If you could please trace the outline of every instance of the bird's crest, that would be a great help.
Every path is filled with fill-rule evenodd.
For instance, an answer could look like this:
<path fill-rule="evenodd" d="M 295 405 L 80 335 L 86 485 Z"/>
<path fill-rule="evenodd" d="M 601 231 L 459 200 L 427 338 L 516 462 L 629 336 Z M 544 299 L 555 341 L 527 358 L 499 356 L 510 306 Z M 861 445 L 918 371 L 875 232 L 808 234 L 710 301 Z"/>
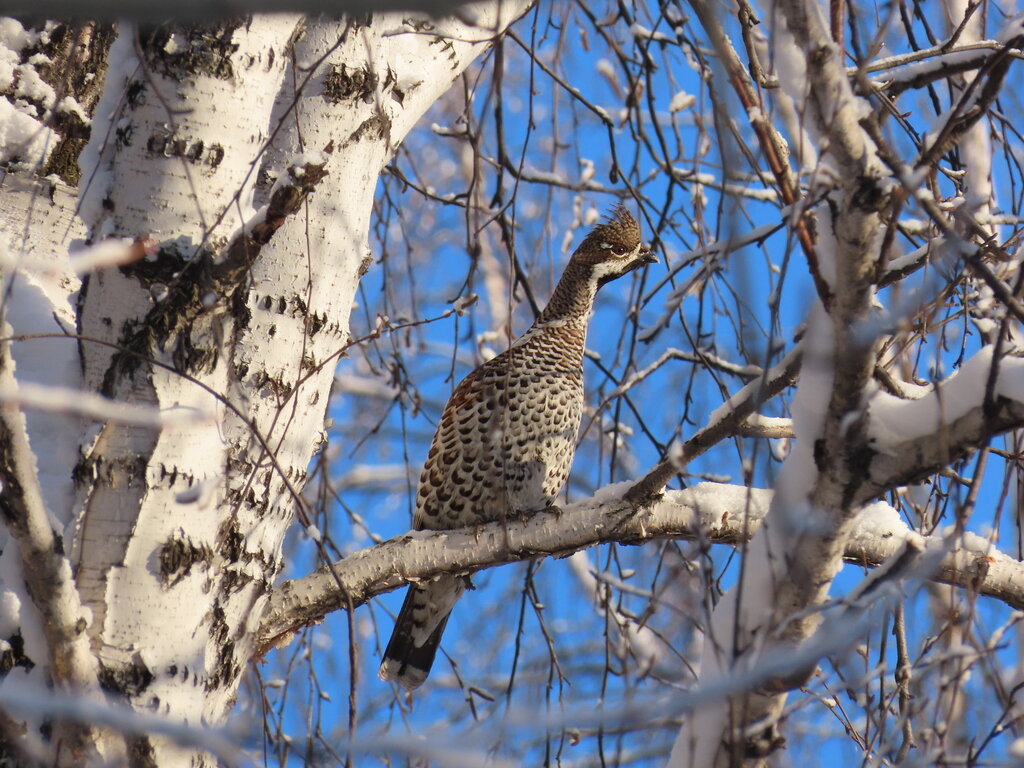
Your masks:
<path fill-rule="evenodd" d="M 625 246 L 628 250 L 632 250 L 641 240 L 641 234 L 639 225 L 636 220 L 621 201 L 613 206 L 610 211 L 606 214 L 602 223 L 594 227 L 581 244 L 580 248 L 589 247 L 600 247 L 600 243 L 606 243 Z"/>

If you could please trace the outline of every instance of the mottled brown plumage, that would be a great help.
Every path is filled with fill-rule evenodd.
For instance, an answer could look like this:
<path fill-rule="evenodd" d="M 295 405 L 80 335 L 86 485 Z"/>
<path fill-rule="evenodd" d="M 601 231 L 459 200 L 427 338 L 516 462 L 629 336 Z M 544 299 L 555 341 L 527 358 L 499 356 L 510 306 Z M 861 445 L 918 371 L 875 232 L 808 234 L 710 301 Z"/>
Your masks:
<path fill-rule="evenodd" d="M 584 402 L 582 363 L 587 326 L 598 287 L 654 260 L 641 242 L 639 225 L 622 205 L 616 207 L 606 222 L 595 227 L 574 252 L 550 300 L 534 324 L 503 353 L 475 369 L 455 389 L 443 413 L 421 475 L 413 524 L 415 529 L 449 529 L 533 514 L 550 506 L 568 478 Z M 384 680 L 394 680 L 410 690 L 421 684 L 428 674 L 450 611 L 466 586 L 465 577 L 442 576 L 428 583 L 410 586 L 378 674 Z"/>

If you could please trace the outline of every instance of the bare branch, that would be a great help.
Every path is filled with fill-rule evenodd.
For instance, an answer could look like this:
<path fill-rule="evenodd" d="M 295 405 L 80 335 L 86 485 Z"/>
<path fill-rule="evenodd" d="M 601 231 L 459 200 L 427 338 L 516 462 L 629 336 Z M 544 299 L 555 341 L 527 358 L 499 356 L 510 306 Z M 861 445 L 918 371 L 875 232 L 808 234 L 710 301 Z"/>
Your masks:
<path fill-rule="evenodd" d="M 663 460 L 651 470 L 627 493 L 626 498 L 637 504 L 641 504 L 655 497 L 670 479 L 688 463 L 725 438 L 741 433 L 744 424 L 762 404 L 793 384 L 799 371 L 802 357 L 802 347 L 798 344 L 783 360 L 760 377 L 748 383 L 710 416 L 707 425 L 685 442 L 679 455 Z"/>

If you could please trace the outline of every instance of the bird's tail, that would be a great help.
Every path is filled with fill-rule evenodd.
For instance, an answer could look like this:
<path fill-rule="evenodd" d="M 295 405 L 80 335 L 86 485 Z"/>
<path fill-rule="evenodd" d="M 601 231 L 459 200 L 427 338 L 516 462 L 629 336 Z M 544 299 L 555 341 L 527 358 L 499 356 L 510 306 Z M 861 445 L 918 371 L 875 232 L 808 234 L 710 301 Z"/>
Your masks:
<path fill-rule="evenodd" d="M 450 576 L 443 576 L 426 584 L 410 586 L 382 660 L 378 675 L 384 681 L 393 680 L 409 690 L 415 689 L 424 682 L 431 668 L 444 630 L 454 604 L 465 588 L 463 579 Z"/>

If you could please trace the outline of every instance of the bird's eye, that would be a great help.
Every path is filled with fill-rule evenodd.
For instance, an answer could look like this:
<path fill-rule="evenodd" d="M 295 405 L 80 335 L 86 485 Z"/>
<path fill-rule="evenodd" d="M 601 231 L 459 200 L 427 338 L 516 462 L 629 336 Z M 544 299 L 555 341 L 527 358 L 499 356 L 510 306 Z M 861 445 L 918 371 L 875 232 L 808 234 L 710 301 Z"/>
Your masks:
<path fill-rule="evenodd" d="M 619 244 L 613 244 L 610 249 L 613 254 L 617 256 L 622 256 L 626 254 L 627 250 L 626 246 Z"/>

